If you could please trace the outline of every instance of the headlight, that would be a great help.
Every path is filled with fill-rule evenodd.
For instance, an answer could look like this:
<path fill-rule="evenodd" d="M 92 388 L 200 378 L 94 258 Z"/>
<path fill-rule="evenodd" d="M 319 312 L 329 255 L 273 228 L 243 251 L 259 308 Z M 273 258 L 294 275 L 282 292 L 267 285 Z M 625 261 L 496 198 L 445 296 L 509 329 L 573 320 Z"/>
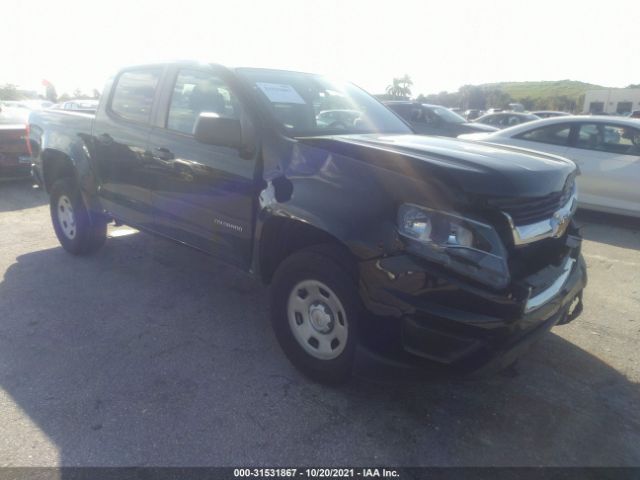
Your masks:
<path fill-rule="evenodd" d="M 403 204 L 398 211 L 398 231 L 407 241 L 407 249 L 413 253 L 445 266 L 450 269 L 484 284 L 500 288 L 506 287 L 510 280 L 505 249 L 495 229 L 489 225 L 467 218 L 410 204 Z"/>

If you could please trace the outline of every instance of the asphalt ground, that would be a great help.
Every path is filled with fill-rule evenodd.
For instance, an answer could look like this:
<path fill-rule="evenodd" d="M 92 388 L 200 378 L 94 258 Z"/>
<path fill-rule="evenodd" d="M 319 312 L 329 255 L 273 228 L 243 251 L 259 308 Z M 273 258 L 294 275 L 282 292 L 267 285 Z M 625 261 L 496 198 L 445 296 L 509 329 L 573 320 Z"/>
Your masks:
<path fill-rule="evenodd" d="M 278 347 L 268 321 L 267 292 L 259 283 L 188 248 L 123 227 L 109 229 L 112 237 L 97 255 L 75 258 L 61 250 L 50 224 L 46 194 L 25 182 L 2 182 L 0 190 L 0 466 L 159 466 L 318 465 L 461 466 L 473 465 L 640 466 L 640 220 L 581 212 L 578 219 L 584 224 L 584 253 L 590 274 L 583 315 L 570 325 L 556 327 L 529 351 L 513 371 L 474 381 L 382 375 L 366 370 L 344 386 L 333 389 L 310 382 L 290 365 Z"/>

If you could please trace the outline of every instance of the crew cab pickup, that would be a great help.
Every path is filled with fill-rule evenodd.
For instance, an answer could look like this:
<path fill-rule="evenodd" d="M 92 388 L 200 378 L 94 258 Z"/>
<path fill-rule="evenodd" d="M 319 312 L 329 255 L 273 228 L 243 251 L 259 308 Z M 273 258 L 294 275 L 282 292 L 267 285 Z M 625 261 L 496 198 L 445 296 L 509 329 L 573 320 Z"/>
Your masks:
<path fill-rule="evenodd" d="M 186 244 L 236 266 L 271 285 L 271 322 L 284 352 L 296 367 L 318 381 L 335 382 L 349 378 L 358 345 L 382 358 L 419 366 L 436 362 L 463 373 L 509 365 L 531 341 L 555 325 L 566 323 L 580 314 L 586 277 L 579 232 L 571 218 L 576 207 L 575 166 L 570 160 L 525 150 L 482 145 L 459 140 L 416 135 L 402 119 L 359 88 L 314 74 L 182 62 L 125 68 L 109 80 L 95 115 L 51 110 L 32 113 L 28 124 L 35 175 L 49 193 L 52 224 L 63 247 L 72 254 L 90 254 L 105 244 L 107 222 L 115 221 Z M 337 122 L 326 121 L 331 110 L 350 111 Z"/>

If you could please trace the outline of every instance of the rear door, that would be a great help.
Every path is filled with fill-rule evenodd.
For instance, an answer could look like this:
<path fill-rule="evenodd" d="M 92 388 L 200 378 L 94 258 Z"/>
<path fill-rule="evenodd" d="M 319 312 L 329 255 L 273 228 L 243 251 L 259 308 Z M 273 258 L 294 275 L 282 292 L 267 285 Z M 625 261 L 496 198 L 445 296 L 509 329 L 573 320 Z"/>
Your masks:
<path fill-rule="evenodd" d="M 146 152 L 147 141 L 151 130 L 152 111 L 164 68 L 160 66 L 128 69 L 120 72 L 115 79 L 108 99 L 100 108 L 94 122 L 93 133 L 97 171 L 101 186 L 100 193 L 104 207 L 117 218 L 131 224 L 150 227 L 153 221 L 151 205 L 151 189 L 149 173 L 150 162 Z"/>
<path fill-rule="evenodd" d="M 610 209 L 631 210 L 640 211 L 640 129 L 616 123 L 592 122 L 579 123 L 571 146 L 565 155 L 571 159 L 580 167 L 581 175 L 578 180 L 580 189 L 579 198 L 583 204 Z"/>
<path fill-rule="evenodd" d="M 193 138 L 193 131 L 198 114 L 208 112 L 245 121 L 248 114 L 230 75 L 224 70 L 211 67 L 192 67 L 170 69 L 163 91 L 167 97 L 162 100 L 163 108 L 157 117 L 149 139 L 149 150 L 154 166 L 153 171 L 154 183 L 152 201 L 155 212 L 156 229 L 168 236 L 210 253 L 242 268 L 248 268 L 251 255 L 253 228 L 253 215 L 256 197 L 255 179 L 256 159 L 242 157 L 237 149 L 200 143 Z"/>

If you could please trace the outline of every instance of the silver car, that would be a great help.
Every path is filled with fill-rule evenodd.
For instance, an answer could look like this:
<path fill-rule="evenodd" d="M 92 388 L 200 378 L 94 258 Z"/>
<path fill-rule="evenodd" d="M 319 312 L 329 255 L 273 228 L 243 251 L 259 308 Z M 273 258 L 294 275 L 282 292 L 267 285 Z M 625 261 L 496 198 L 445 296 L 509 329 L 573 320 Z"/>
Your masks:
<path fill-rule="evenodd" d="M 594 116 L 563 116 L 534 121 L 492 133 L 461 134 L 458 138 L 504 145 L 514 146 L 561 156 L 571 159 L 580 167 L 581 175 L 578 180 L 579 196 L 579 206 L 588 209 L 640 217 L 640 119 L 631 119 L 626 117 Z"/>

